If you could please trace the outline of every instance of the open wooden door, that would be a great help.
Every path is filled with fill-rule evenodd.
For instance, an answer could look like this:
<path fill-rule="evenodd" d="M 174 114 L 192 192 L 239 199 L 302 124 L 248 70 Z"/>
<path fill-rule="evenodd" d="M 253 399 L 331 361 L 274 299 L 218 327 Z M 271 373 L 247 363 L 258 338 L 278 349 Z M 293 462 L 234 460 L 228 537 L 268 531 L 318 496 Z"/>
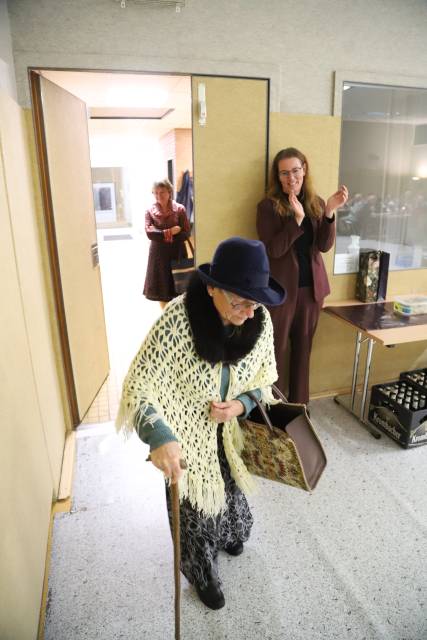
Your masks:
<path fill-rule="evenodd" d="M 35 72 L 31 72 L 31 85 L 46 226 L 48 236 L 51 270 L 55 294 L 56 308 L 60 328 L 62 355 L 67 383 L 67 391 L 74 426 L 80 423 L 109 372 L 109 361 L 100 274 L 97 252 L 97 240 L 91 176 L 86 104 L 81 100 Z"/>
<path fill-rule="evenodd" d="M 256 205 L 264 195 L 268 154 L 269 85 L 268 79 L 254 79 L 227 77 L 192 76 L 194 181 L 196 255 L 198 263 L 209 261 L 218 243 L 225 238 L 235 235 L 256 239 Z M 199 106 L 198 101 L 200 84 L 205 85 L 207 116 L 205 126 L 199 125 Z"/>

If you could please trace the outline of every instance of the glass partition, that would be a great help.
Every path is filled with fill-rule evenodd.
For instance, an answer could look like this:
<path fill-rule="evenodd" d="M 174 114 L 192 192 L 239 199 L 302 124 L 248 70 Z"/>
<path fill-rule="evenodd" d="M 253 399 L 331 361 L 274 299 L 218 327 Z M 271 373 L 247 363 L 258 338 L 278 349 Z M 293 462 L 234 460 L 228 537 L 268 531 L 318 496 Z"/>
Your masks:
<path fill-rule="evenodd" d="M 390 252 L 390 270 L 427 268 L 427 89 L 344 82 L 342 100 L 342 121 L 339 182 L 348 186 L 350 194 L 348 204 L 337 212 L 337 237 L 335 253 L 334 274 L 357 272 L 359 252 L 361 248 L 374 248 Z"/>

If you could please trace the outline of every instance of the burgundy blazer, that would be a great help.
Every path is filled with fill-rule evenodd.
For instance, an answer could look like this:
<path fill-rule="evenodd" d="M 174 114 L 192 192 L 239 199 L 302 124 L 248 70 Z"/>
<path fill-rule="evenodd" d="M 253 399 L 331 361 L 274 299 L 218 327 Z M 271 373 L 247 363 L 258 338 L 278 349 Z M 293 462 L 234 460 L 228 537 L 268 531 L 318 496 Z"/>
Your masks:
<path fill-rule="evenodd" d="M 257 205 L 257 229 L 260 240 L 265 244 L 270 263 L 270 273 L 287 291 L 287 302 L 292 303 L 296 300 L 298 288 L 299 272 L 298 260 L 294 244 L 295 240 L 303 234 L 303 230 L 297 223 L 293 216 L 281 216 L 275 212 L 272 200 L 266 198 Z M 324 214 L 321 218 L 310 218 L 313 226 L 313 241 L 311 259 L 315 300 L 320 302 L 331 292 L 321 252 L 326 252 L 333 246 L 335 239 L 335 219 L 330 223 Z M 322 200 L 323 211 L 326 205 Z"/>

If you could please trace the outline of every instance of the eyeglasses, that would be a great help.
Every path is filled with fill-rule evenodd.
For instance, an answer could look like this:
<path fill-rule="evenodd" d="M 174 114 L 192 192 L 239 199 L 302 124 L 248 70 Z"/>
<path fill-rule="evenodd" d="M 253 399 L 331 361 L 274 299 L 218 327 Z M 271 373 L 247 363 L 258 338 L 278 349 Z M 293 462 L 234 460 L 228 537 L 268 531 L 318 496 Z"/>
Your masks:
<path fill-rule="evenodd" d="M 246 310 L 251 309 L 255 310 L 259 308 L 261 305 L 260 303 L 252 302 L 247 302 L 235 303 L 230 296 L 227 291 L 223 290 L 222 291 L 228 303 L 229 303 L 233 310 L 238 311 Z"/>
<path fill-rule="evenodd" d="M 303 169 L 303 167 L 296 167 L 288 171 L 279 171 L 279 176 L 288 178 L 292 175 L 296 178 L 298 177 Z"/>

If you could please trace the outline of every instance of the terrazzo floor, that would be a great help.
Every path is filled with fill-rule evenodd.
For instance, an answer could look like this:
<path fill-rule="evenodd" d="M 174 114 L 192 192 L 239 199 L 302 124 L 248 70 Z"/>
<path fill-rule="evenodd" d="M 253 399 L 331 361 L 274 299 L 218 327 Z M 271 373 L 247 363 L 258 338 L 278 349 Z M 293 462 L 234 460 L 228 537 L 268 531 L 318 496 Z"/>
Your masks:
<path fill-rule="evenodd" d="M 234 558 L 221 553 L 219 563 L 226 601 L 225 609 L 214 612 L 203 607 L 192 587 L 182 578 L 182 640 L 427 640 L 427 446 L 405 451 L 385 436 L 377 441 L 330 398 L 311 402 L 311 415 L 328 455 L 328 467 L 313 495 L 280 484 L 258 480 L 258 493 L 248 498 L 256 521 L 243 555 Z M 44 640 L 166 640 L 174 638 L 172 543 L 168 525 L 161 474 L 147 461 L 147 447 L 134 436 L 125 444 L 115 435 L 113 424 L 121 381 L 148 327 L 160 313 L 157 303 L 144 303 L 141 293 L 145 270 L 146 244 L 137 234 L 133 241 L 99 242 L 111 365 L 108 412 L 96 409 L 77 430 L 77 456 L 71 512 L 55 515 Z"/>
<path fill-rule="evenodd" d="M 259 492 L 249 498 L 255 519 L 252 535 L 240 557 L 220 556 L 219 563 L 226 601 L 225 609 L 215 612 L 204 608 L 191 586 L 182 578 L 182 639 L 354 640 L 425 640 L 427 636 L 427 447 L 404 451 L 385 436 L 376 440 L 330 398 L 312 402 L 311 415 L 328 454 L 329 465 L 313 495 L 274 482 L 258 480 Z M 168 527 L 162 476 L 146 459 L 147 449 L 134 435 L 125 445 L 114 433 L 113 424 L 81 425 L 77 433 L 78 453 L 71 513 L 55 515 L 51 568 L 45 630 L 45 640 L 143 639 L 162 640 L 174 638 L 172 544 Z"/>

